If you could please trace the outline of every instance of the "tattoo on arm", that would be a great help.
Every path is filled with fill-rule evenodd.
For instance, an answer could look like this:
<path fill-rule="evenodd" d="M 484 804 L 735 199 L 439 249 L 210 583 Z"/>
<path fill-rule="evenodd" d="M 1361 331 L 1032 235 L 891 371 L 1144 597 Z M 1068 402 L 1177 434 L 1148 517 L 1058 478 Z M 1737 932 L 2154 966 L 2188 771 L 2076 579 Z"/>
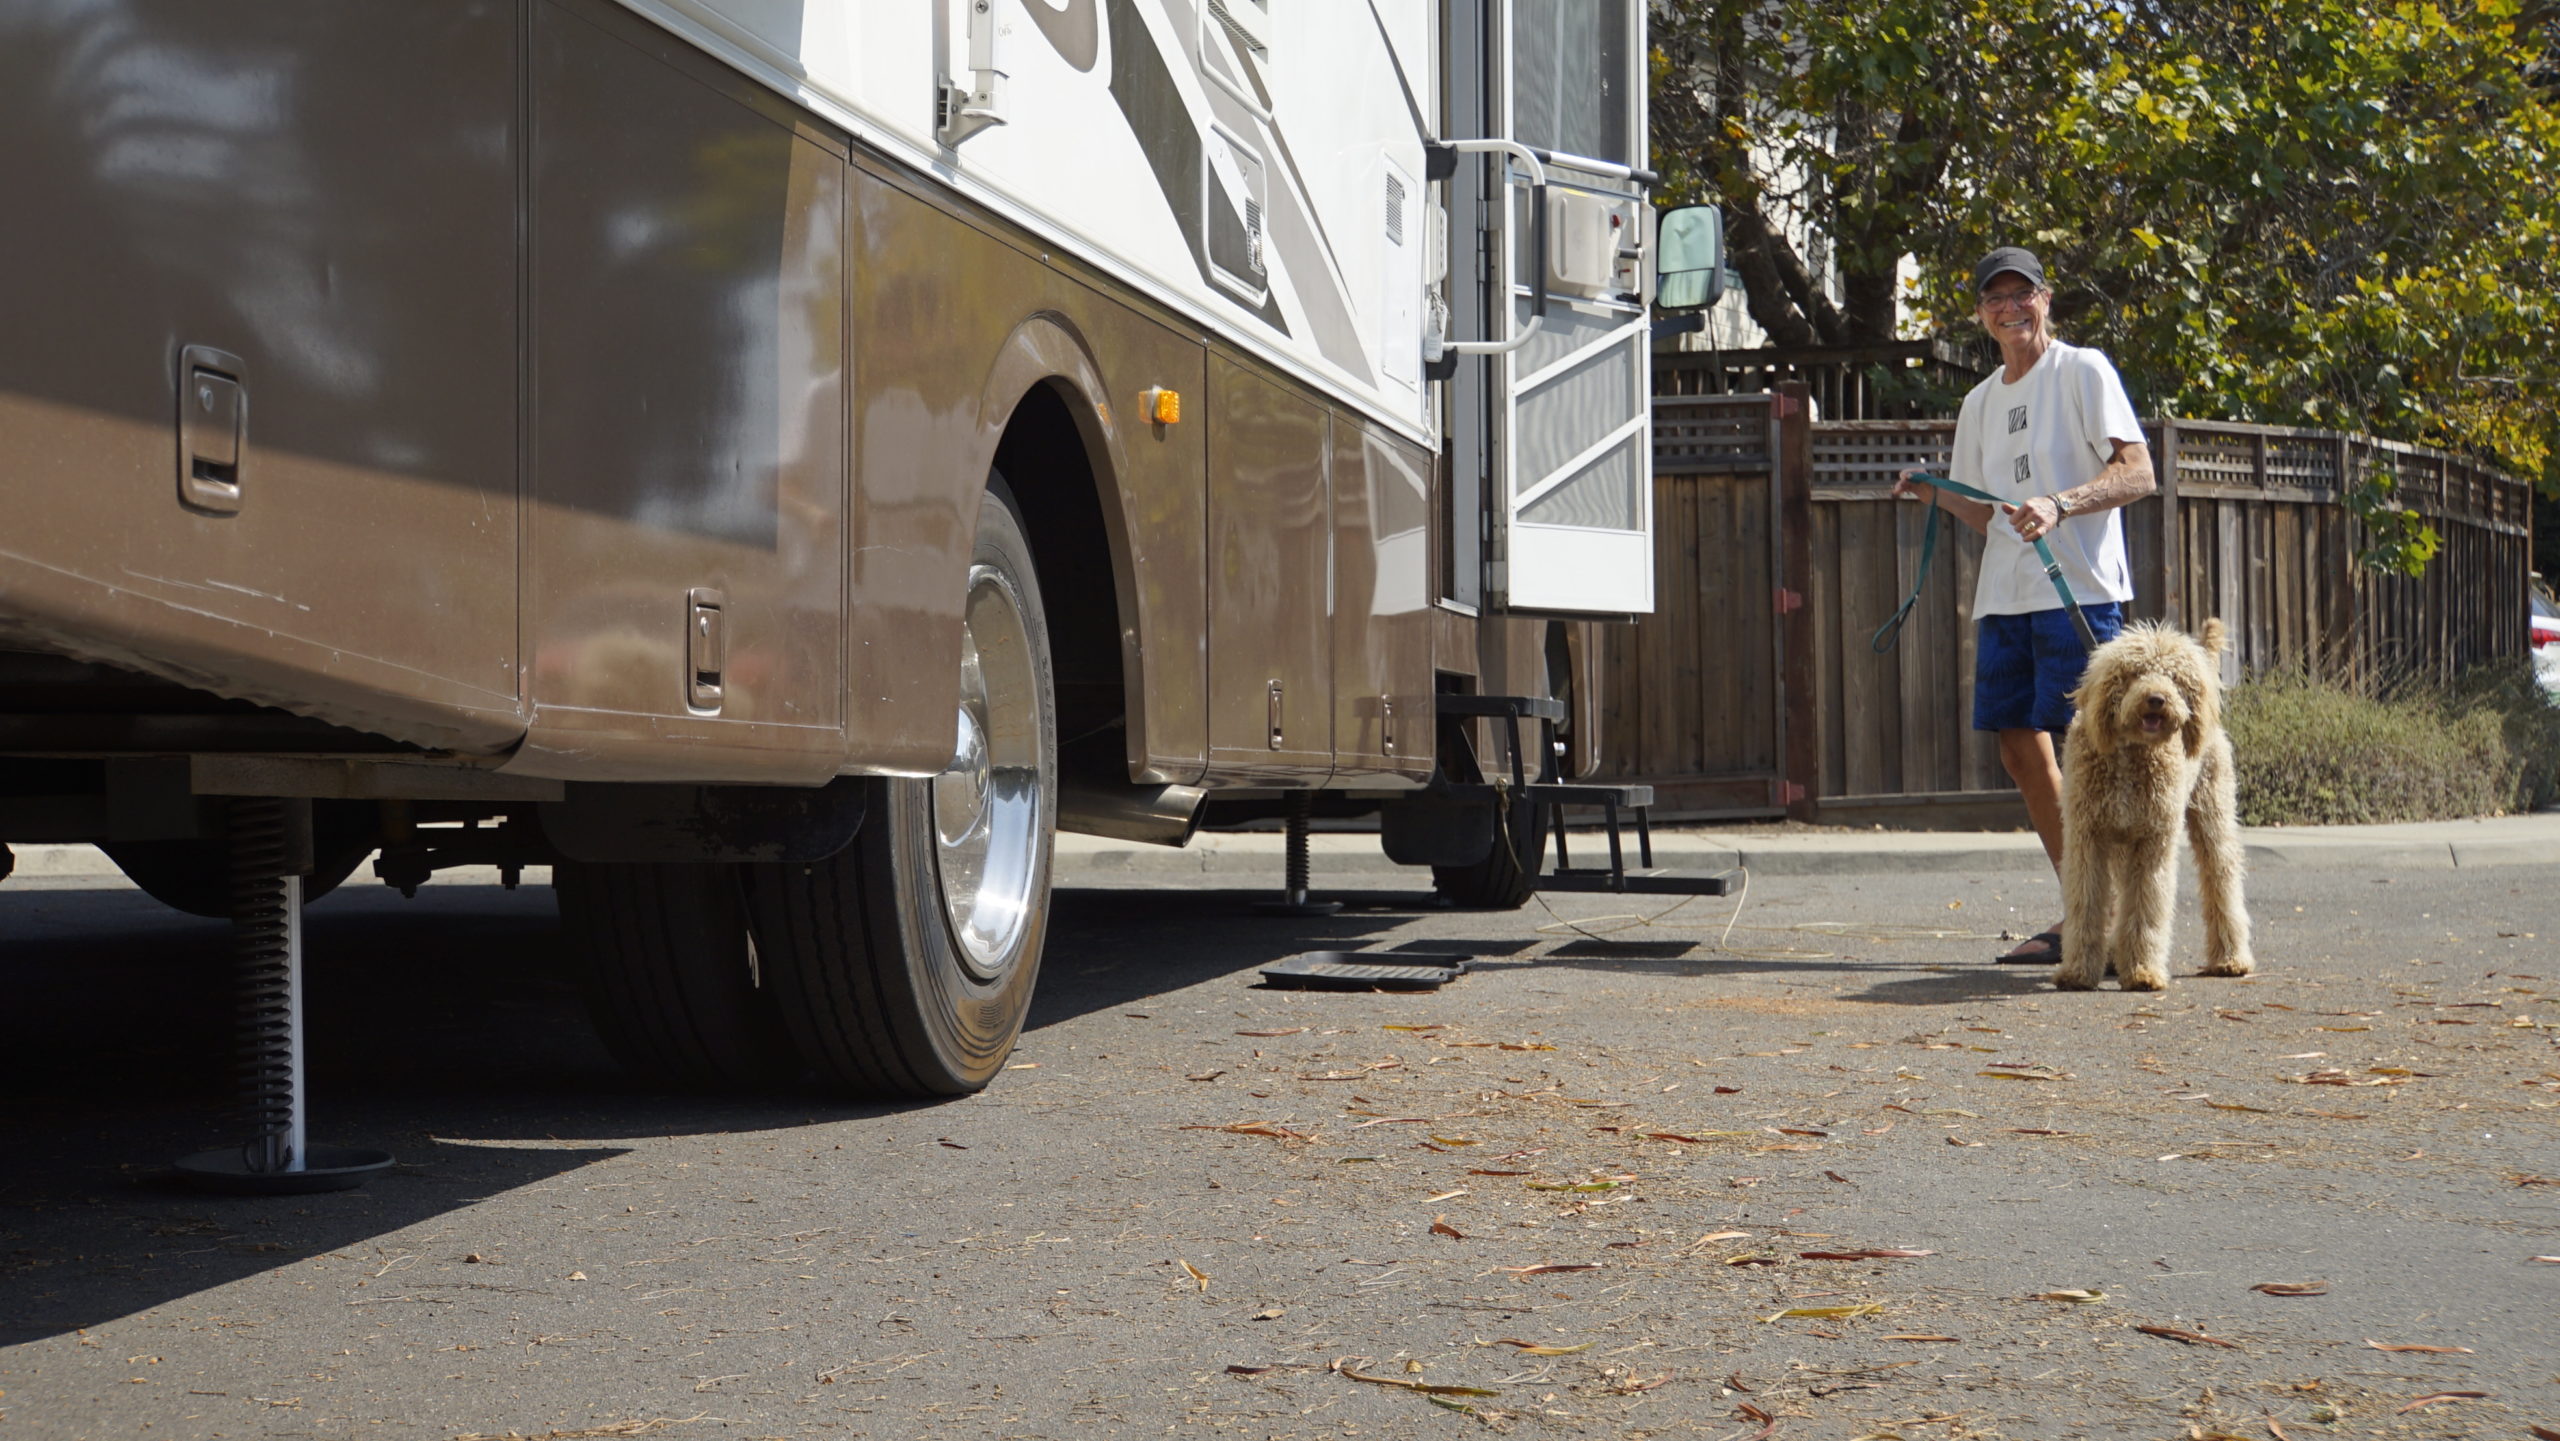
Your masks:
<path fill-rule="evenodd" d="M 2114 456 L 2095 478 L 2084 485 L 2066 492 L 2071 498 L 2071 515 L 2077 516 L 2115 509 L 2155 493 L 2156 485 L 2151 457 L 2146 443 L 2121 443 Z"/>

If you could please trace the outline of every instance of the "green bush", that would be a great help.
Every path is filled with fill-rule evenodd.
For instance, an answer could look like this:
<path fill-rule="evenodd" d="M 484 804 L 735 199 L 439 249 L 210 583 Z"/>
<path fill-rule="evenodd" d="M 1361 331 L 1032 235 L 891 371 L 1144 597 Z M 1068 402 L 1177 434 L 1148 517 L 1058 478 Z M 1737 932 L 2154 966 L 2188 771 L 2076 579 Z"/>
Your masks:
<path fill-rule="evenodd" d="M 2226 722 L 2237 763 L 2239 799 L 2243 824 L 2338 824 L 2450 819 L 2503 813 L 2551 804 L 2560 791 L 2560 708 L 2534 683 L 2529 666 L 2520 663 L 2480 668 L 2449 686 L 2414 683 L 2362 687 L 2279 670 L 2245 680 L 2228 697 Z"/>

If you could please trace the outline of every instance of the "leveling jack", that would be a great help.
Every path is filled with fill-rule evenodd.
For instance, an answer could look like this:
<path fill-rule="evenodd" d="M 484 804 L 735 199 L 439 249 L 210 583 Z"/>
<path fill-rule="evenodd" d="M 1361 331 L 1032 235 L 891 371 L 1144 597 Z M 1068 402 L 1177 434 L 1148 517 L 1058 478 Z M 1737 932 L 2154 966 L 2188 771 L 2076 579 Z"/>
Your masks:
<path fill-rule="evenodd" d="M 234 1194 L 287 1195 L 351 1189 L 394 1164 L 388 1153 L 370 1149 L 312 1145 L 307 1141 L 303 985 L 302 902 L 304 874 L 312 862 L 311 810 L 309 801 L 242 797 L 227 806 L 234 956 L 241 996 L 241 1036 L 251 1137 L 241 1146 L 197 1152 L 175 1163 L 181 1178 L 198 1188 Z"/>
<path fill-rule="evenodd" d="M 1289 917 L 1312 917 L 1333 915 L 1342 909 L 1342 902 L 1310 900 L 1309 890 L 1311 881 L 1310 828 L 1313 800 L 1312 791 L 1301 790 L 1289 792 L 1286 826 L 1283 894 L 1279 898 L 1255 903 L 1258 914 Z"/>

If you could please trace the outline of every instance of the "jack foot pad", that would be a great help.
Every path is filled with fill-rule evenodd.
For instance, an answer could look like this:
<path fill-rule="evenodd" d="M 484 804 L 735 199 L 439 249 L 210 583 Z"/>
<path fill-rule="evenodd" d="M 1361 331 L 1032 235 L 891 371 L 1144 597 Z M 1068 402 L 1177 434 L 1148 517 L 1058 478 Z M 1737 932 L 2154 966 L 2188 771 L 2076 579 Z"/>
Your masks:
<path fill-rule="evenodd" d="M 1254 911 L 1260 915 L 1284 917 L 1314 917 L 1329 916 L 1340 912 L 1343 907 L 1342 902 L 1307 899 L 1302 893 L 1297 897 L 1259 901 L 1254 904 Z"/>
<path fill-rule="evenodd" d="M 306 1168 L 296 1171 L 254 1171 L 249 1167 L 242 1147 L 208 1150 L 187 1156 L 175 1163 L 179 1177 L 189 1186 L 220 1194 L 274 1196 L 310 1194 L 354 1189 L 395 1164 L 389 1153 L 373 1149 L 315 1145 L 308 1148 Z"/>

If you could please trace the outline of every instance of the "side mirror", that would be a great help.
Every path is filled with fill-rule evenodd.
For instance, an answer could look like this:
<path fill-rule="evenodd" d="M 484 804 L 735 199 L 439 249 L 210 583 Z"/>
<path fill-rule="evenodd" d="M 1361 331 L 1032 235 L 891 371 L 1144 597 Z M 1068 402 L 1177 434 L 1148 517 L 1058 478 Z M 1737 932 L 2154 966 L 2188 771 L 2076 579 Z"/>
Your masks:
<path fill-rule="evenodd" d="M 1662 211 L 1657 219 L 1654 303 L 1662 311 L 1675 313 L 1699 310 L 1719 302 L 1724 292 L 1724 249 L 1721 211 L 1713 205 L 1688 205 Z"/>

